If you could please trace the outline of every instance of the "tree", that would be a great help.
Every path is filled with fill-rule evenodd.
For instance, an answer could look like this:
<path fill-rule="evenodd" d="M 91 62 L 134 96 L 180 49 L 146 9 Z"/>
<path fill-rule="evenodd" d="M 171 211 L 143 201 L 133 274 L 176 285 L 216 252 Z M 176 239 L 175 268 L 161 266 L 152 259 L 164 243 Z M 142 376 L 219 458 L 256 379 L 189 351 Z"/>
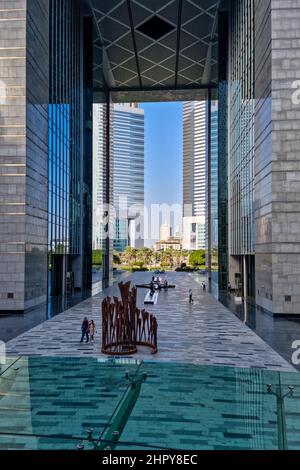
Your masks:
<path fill-rule="evenodd" d="M 119 264 L 117 265 L 121 264 L 121 260 L 120 255 L 117 251 L 114 251 L 113 258 L 113 263 L 115 264 Z"/>
<path fill-rule="evenodd" d="M 172 262 L 172 256 L 170 250 L 165 250 L 167 251 L 162 252 L 161 262 L 161 266 L 165 268 L 171 266 Z"/>
<path fill-rule="evenodd" d="M 140 248 L 137 253 L 137 259 L 139 262 L 143 262 L 144 265 L 148 265 L 151 264 L 153 255 L 153 251 L 150 248 L 146 247 L 142 247 L 144 248 Z"/>
<path fill-rule="evenodd" d="M 193 267 L 206 265 L 205 264 L 205 250 L 201 249 L 202 250 L 196 250 L 190 253 L 189 258 L 189 265 Z"/>
<path fill-rule="evenodd" d="M 161 252 L 157 251 L 155 251 L 153 255 L 154 261 L 156 265 L 161 263 L 162 255 L 161 257 Z"/>
<path fill-rule="evenodd" d="M 95 266 L 100 266 L 102 265 L 102 261 L 103 251 L 99 249 L 97 249 L 92 251 L 92 264 Z"/>
<path fill-rule="evenodd" d="M 138 250 L 135 248 L 129 247 L 129 246 L 123 251 L 122 256 L 122 261 L 127 264 L 132 265 L 134 265 L 136 261 L 137 257 Z"/>

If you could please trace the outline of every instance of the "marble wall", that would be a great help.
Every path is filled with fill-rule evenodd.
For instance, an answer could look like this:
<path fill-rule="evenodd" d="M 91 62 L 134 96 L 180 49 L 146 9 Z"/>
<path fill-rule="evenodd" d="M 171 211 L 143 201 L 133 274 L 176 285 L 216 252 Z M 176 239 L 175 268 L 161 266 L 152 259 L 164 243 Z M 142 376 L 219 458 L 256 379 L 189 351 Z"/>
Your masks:
<path fill-rule="evenodd" d="M 292 102 L 293 82 L 300 79 L 300 0 L 256 0 L 256 114 L 255 185 L 256 245 L 256 285 L 257 303 L 275 314 L 300 314 L 300 217 L 299 213 L 300 191 L 300 106 Z"/>
<path fill-rule="evenodd" d="M 272 0 L 272 142 L 272 269 L 273 291 L 273 314 L 300 314 L 300 214 L 299 210 L 300 196 L 300 105 L 292 102 L 293 82 L 300 79 L 300 0 Z"/>
<path fill-rule="evenodd" d="M 255 274 L 256 282 L 256 303 L 272 312 L 272 297 L 273 293 L 272 278 L 272 125 L 271 76 L 272 57 L 271 52 L 271 0 L 255 0 L 255 147 L 254 170 L 255 189 L 254 194 L 255 226 L 256 235 L 255 252 L 256 270 Z"/>
<path fill-rule="evenodd" d="M 27 27 L 26 31 L 27 45 L 26 82 L 26 243 L 25 266 L 25 309 L 29 308 L 42 303 L 46 304 L 47 294 L 47 253 L 48 231 L 48 114 L 49 92 L 49 0 L 43 0 L 27 0 Z"/>
<path fill-rule="evenodd" d="M 25 203 L 26 185 L 26 0 L 18 0 L 12 1 L 0 0 L 0 80 L 1 88 L 0 115 L 0 249 L 0 310 L 24 310 L 25 252 L 26 236 L 26 207 Z"/>

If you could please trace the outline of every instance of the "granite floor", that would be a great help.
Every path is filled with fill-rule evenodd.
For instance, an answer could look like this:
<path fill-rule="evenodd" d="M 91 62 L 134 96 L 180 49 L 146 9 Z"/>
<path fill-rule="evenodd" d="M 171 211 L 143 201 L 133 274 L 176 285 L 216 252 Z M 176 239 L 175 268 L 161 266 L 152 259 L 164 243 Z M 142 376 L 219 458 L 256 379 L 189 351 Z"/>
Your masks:
<path fill-rule="evenodd" d="M 195 364 L 220 365 L 240 367 L 255 367 L 277 370 L 294 370 L 292 366 L 279 355 L 226 308 L 206 292 L 202 291 L 201 286 L 188 273 L 167 273 L 168 281 L 175 284 L 176 288 L 160 294 L 157 306 L 147 306 L 148 310 L 156 315 L 158 322 L 158 353 L 154 356 L 144 349 L 140 349 L 138 354 L 133 358 L 143 360 L 168 361 Z M 19 355 L 104 357 L 101 353 L 101 301 L 105 295 L 118 295 L 118 285 L 114 285 L 100 294 L 92 297 L 10 341 L 6 345 L 8 354 Z M 97 331 L 95 344 L 80 343 L 81 329 L 81 323 L 84 316 L 95 320 Z M 130 276 L 133 284 L 137 284 L 149 281 L 151 277 L 151 273 L 135 273 Z M 138 289 L 138 306 L 142 307 L 146 290 Z M 190 305 L 188 301 L 188 289 L 193 288 L 194 304 Z"/>

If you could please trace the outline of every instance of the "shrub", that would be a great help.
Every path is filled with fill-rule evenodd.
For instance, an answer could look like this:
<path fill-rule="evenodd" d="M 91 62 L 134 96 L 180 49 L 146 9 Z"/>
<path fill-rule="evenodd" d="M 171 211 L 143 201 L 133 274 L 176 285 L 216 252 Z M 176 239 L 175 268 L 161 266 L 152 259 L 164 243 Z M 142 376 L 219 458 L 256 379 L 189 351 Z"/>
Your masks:
<path fill-rule="evenodd" d="M 92 251 L 92 262 L 93 266 L 101 266 L 102 264 L 102 259 L 103 253 L 101 249 L 97 249 Z"/>

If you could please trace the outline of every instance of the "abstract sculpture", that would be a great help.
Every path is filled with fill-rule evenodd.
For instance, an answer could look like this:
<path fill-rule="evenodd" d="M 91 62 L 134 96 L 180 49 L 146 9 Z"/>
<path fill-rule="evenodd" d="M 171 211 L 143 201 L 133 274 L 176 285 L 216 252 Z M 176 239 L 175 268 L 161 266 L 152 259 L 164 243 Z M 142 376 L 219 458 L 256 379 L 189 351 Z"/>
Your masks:
<path fill-rule="evenodd" d="M 120 282 L 119 287 L 121 295 L 121 301 L 115 296 L 113 300 L 107 296 L 102 303 L 102 353 L 109 355 L 130 355 L 136 353 L 138 345 L 150 347 L 152 355 L 157 352 L 157 321 L 155 316 L 137 308 L 136 303 L 137 291 L 134 286 L 130 291 L 130 281 L 126 283 Z"/>

